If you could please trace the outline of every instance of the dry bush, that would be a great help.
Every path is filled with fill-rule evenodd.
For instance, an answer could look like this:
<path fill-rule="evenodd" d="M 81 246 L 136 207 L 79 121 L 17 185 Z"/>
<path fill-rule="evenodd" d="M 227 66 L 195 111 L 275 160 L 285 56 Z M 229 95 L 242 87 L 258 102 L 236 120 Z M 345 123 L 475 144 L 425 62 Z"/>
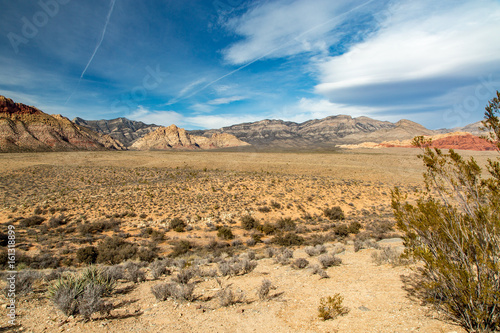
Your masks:
<path fill-rule="evenodd" d="M 257 294 L 260 300 L 265 300 L 269 299 L 269 294 L 272 289 L 276 289 L 275 288 L 270 280 L 264 279 L 261 283 L 257 291 Z"/>
<path fill-rule="evenodd" d="M 295 269 L 301 269 L 305 268 L 309 265 L 309 261 L 304 258 L 297 258 L 292 262 L 291 267 Z"/>
<path fill-rule="evenodd" d="M 376 265 L 389 264 L 393 266 L 398 266 L 405 265 L 409 264 L 409 260 L 402 256 L 402 252 L 392 247 L 383 247 L 380 252 L 375 252 L 371 254 L 372 259 Z"/>
<path fill-rule="evenodd" d="M 195 298 L 193 294 L 194 290 L 194 284 L 165 283 L 161 283 L 151 287 L 151 291 L 155 297 L 159 301 L 164 301 L 170 297 L 174 299 L 179 300 L 193 301 Z"/>
<path fill-rule="evenodd" d="M 318 315 L 322 320 L 334 319 L 340 316 L 347 314 L 350 310 L 348 308 L 342 305 L 343 301 L 343 297 L 337 293 L 332 296 L 329 296 L 325 298 L 323 296 L 320 300 L 320 304 L 318 308 Z"/>
<path fill-rule="evenodd" d="M 342 264 L 342 260 L 334 255 L 332 254 L 324 254 L 318 257 L 319 264 L 320 263 L 324 269 L 325 268 L 326 268 L 334 266 L 338 266 Z"/>

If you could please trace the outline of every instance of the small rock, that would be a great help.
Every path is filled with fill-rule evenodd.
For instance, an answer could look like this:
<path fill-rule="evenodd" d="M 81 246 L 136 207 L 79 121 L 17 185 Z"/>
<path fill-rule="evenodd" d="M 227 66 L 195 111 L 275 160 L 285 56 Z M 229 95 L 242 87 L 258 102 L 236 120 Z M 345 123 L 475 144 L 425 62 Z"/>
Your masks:
<path fill-rule="evenodd" d="M 364 306 L 360 306 L 358 309 L 362 311 L 370 311 L 370 309 Z"/>

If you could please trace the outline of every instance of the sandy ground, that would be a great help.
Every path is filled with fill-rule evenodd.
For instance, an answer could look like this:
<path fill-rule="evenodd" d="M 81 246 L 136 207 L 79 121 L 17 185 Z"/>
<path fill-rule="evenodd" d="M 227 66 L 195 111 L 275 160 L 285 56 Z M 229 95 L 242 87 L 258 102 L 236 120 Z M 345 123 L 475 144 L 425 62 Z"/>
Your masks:
<path fill-rule="evenodd" d="M 221 209 L 212 207 L 231 203 L 234 215 L 252 211 L 263 222 L 286 216 L 297 218 L 305 212 L 319 218 L 325 206 L 340 205 L 352 221 L 358 220 L 365 226 L 390 212 L 390 197 L 387 192 L 396 185 L 408 188 L 421 184 L 423 169 L 414 149 L 369 149 L 333 153 L 255 153 L 221 152 L 93 152 L 18 154 L 0 154 L 0 168 L 3 177 L 0 189 L 12 197 L 1 197 L 0 219 L 3 224 L 16 215 L 30 213 L 37 205 L 50 207 L 66 206 L 65 214 L 76 219 L 84 211 L 91 219 L 121 209 L 122 202 L 128 200 L 128 208 L 139 202 L 149 219 L 126 219 L 126 231 L 137 231 L 146 226 L 159 226 L 170 216 L 161 210 L 184 211 L 189 210 L 202 215 L 197 224 L 212 216 L 225 224 Z M 322 279 L 308 268 L 298 269 L 276 263 L 271 258 L 260 258 L 255 270 L 246 275 L 221 278 L 223 284 L 244 292 L 245 302 L 222 308 L 214 297 L 220 287 L 213 278 L 197 278 L 194 294 L 200 297 L 195 302 L 157 301 L 150 291 L 151 286 L 171 278 L 164 276 L 158 281 L 149 280 L 138 284 L 120 282 L 118 288 L 124 292 L 114 294 L 110 300 L 117 306 L 108 316 L 95 315 L 92 321 L 84 322 L 80 317 L 68 318 L 55 308 L 45 294 L 46 284 L 18 302 L 18 328 L 7 327 L 5 315 L 2 320 L 0 331 L 47 332 L 349 332 L 464 332 L 460 328 L 440 320 L 438 315 L 409 297 L 403 287 L 401 276 L 411 274 L 411 266 L 375 265 L 371 256 L 377 249 L 364 249 L 356 253 L 349 237 L 344 244 L 345 251 L 338 255 L 343 261 L 342 265 L 326 269 L 330 278 Z M 318 319 L 319 298 L 340 293 L 350 311 L 347 315 L 326 321 Z M 183 171 L 179 179 L 192 170 L 200 171 L 168 193 L 172 198 L 149 207 L 150 200 L 145 194 L 158 197 L 157 193 L 166 193 L 162 185 L 172 189 L 177 179 L 163 176 L 163 169 Z M 276 287 L 270 300 L 262 301 L 256 295 L 256 290 L 263 279 L 269 279 Z M 72 254 L 77 248 L 62 235 L 53 246 L 40 245 L 33 241 L 33 247 L 61 248 Z M 474 156 L 482 165 L 497 154 L 486 152 L 464 152 L 465 156 Z M 259 214 L 256 208 L 270 204 L 272 198 L 282 202 L 282 208 Z M 303 247 L 294 248 L 294 258 L 307 258 L 313 266 L 318 258 L 306 256 Z M 402 248 L 401 240 L 383 240 L 381 245 Z M 204 238 L 204 229 L 195 229 L 192 234 L 186 233 L 181 236 Z M 119 177 L 127 174 L 131 169 L 137 177 L 131 184 Z M 76 179 L 61 178 L 79 171 L 86 172 Z M 203 198 L 204 207 L 195 207 L 196 198 Z M 243 239 L 250 236 L 238 229 L 234 232 Z M 53 183 L 70 184 L 66 188 L 52 187 Z M 330 251 L 339 244 L 325 243 Z M 214 239 L 213 233 L 206 232 L 206 240 Z M 4 310 L 6 299 L 2 294 L 0 301 Z M 27 238 L 38 236 L 25 232 Z M 210 209 L 220 210 L 214 216 Z"/>

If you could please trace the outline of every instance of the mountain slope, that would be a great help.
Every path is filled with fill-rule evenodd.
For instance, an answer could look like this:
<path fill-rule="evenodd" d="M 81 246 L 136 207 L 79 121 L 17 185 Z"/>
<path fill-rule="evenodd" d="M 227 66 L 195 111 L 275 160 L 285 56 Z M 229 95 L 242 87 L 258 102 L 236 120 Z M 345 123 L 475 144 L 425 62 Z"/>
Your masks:
<path fill-rule="evenodd" d="M 131 146 L 131 149 L 144 150 L 159 150 L 182 149 L 211 149 L 231 147 L 247 146 L 249 143 L 244 142 L 229 134 L 225 133 L 220 134 L 216 133 L 209 137 L 202 137 L 188 134 L 187 131 L 174 125 L 167 127 L 161 127 L 139 139 Z"/>
<path fill-rule="evenodd" d="M 143 137 L 147 134 L 161 127 L 153 124 L 149 125 L 139 121 L 135 121 L 124 118 L 119 118 L 108 120 L 87 120 L 77 117 L 72 120 L 75 124 L 87 127 L 99 133 L 106 134 L 121 142 L 124 146 L 129 147 L 138 139 Z"/>
<path fill-rule="evenodd" d="M 16 103 L 4 96 L 0 96 L 0 152 L 37 151 L 93 150 L 106 150 L 110 149 L 119 150 L 125 149 L 122 145 L 111 137 L 99 134 L 85 127 L 79 126 L 73 123 L 68 119 L 60 115 L 49 115 L 34 107 L 28 106 L 20 103 Z"/>
<path fill-rule="evenodd" d="M 293 147 L 305 148 L 310 147 L 326 147 L 341 144 L 355 144 L 370 141 L 380 142 L 388 140 L 398 140 L 410 139 L 417 135 L 429 135 L 434 132 L 418 124 L 407 120 L 402 120 L 397 123 L 376 120 L 366 117 L 353 118 L 346 115 L 337 115 L 315 120 L 310 120 L 302 123 L 288 122 L 280 120 L 264 120 L 252 123 L 239 124 L 215 130 L 207 130 L 189 131 L 195 135 L 210 136 L 216 133 L 227 133 L 253 145 L 262 146 Z"/>

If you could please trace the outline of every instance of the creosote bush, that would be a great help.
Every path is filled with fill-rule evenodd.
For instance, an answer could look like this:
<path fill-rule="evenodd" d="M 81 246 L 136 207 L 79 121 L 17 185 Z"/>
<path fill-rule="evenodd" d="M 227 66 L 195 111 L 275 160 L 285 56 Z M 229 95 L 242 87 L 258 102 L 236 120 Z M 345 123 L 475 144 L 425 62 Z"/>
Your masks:
<path fill-rule="evenodd" d="M 350 310 L 348 308 L 342 305 L 343 301 L 343 297 L 337 293 L 332 296 L 324 297 L 320 299 L 320 304 L 318 308 L 318 315 L 322 320 L 334 319 L 340 316 L 347 314 Z"/>
<path fill-rule="evenodd" d="M 450 319 L 470 332 L 493 332 L 500 329 L 500 215 L 497 210 L 500 205 L 500 160 L 488 160 L 487 167 L 489 178 L 483 178 L 481 168 L 473 158 L 467 160 L 451 149 L 446 153 L 436 148 L 430 149 L 431 142 L 417 136 L 413 143 L 424 150 L 420 156 L 427 170 L 424 176 L 426 191 L 422 193 L 414 204 L 409 203 L 407 197 L 396 188 L 392 194 L 392 206 L 399 230 L 403 231 L 407 255 L 424 263 L 420 271 L 422 281 L 415 286 L 425 300 L 433 305 Z M 490 132 L 488 139 L 500 150 L 500 121 L 498 117 L 500 106 L 500 93 L 486 107 L 484 125 Z"/>
<path fill-rule="evenodd" d="M 331 220 L 343 220 L 345 217 L 344 213 L 341 208 L 342 207 L 336 206 L 335 207 L 329 208 L 324 209 L 323 212 L 325 216 Z"/>

